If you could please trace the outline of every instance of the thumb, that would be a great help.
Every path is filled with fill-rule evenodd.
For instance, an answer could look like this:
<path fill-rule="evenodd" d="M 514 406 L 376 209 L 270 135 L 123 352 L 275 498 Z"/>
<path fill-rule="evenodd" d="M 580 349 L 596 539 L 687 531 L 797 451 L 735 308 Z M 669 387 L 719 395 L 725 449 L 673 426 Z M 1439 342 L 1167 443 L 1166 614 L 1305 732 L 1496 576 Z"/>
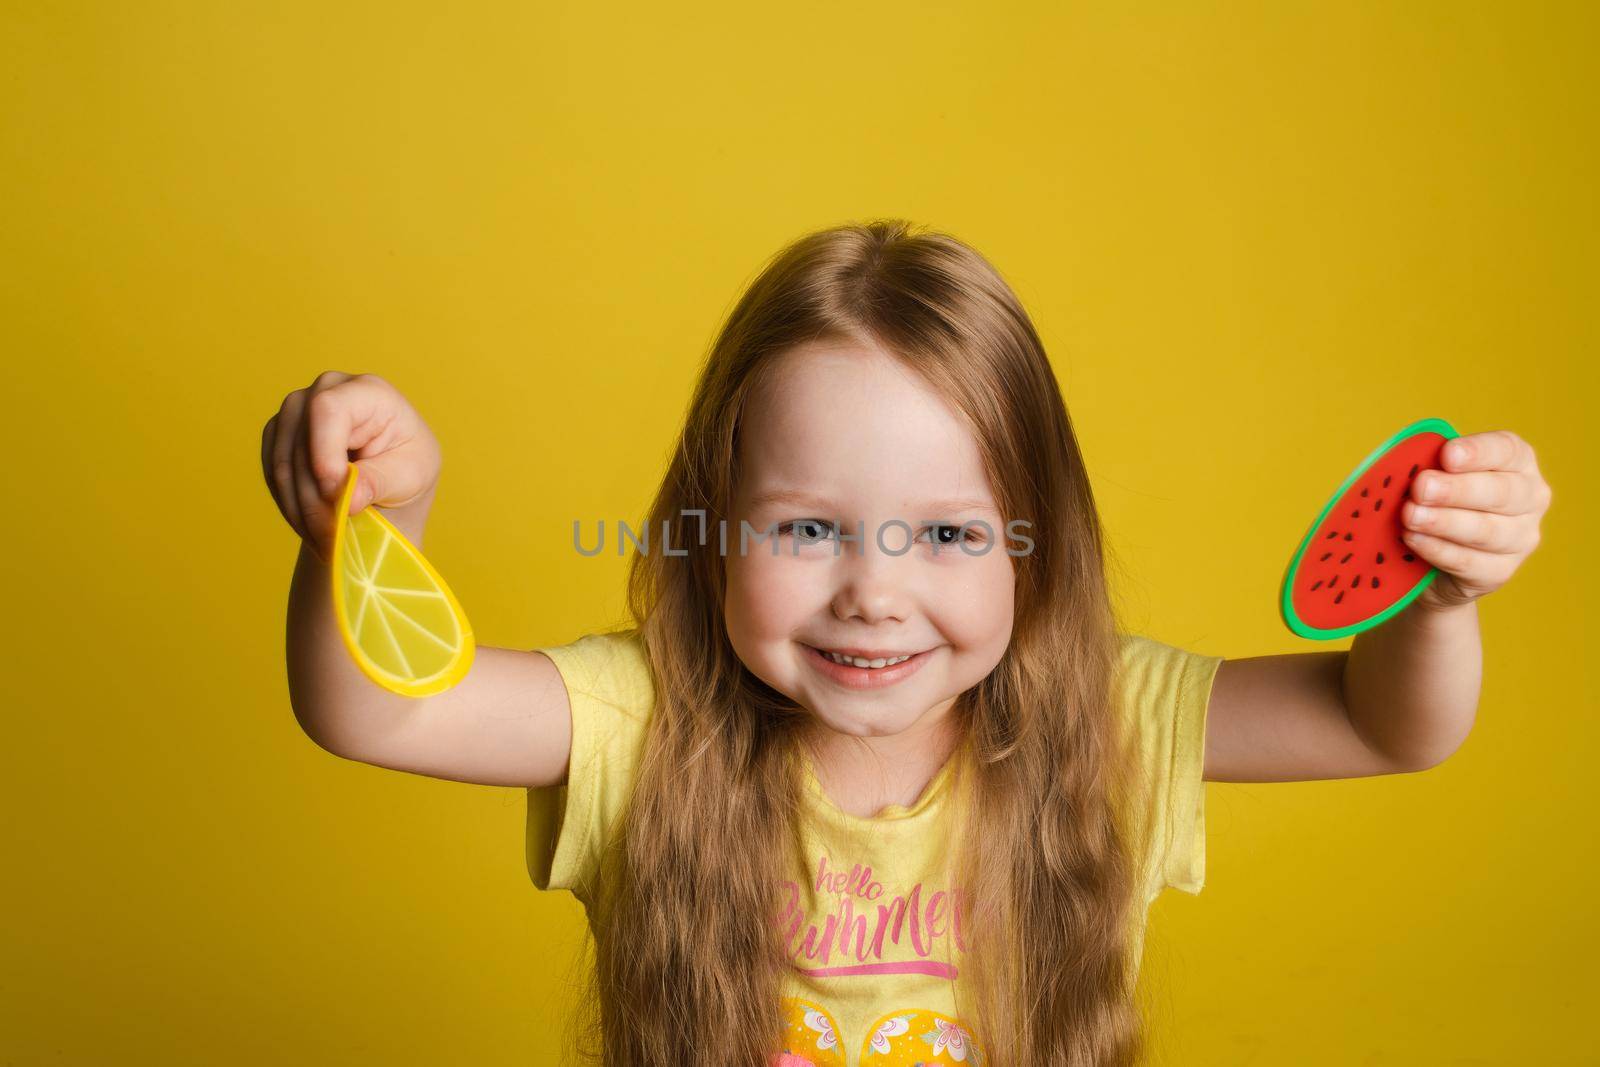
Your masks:
<path fill-rule="evenodd" d="M 357 514 L 381 496 L 381 488 L 384 476 L 381 470 L 381 465 L 373 461 L 357 463 L 357 483 L 351 495 L 351 515 Z"/>
<path fill-rule="evenodd" d="M 403 501 L 410 485 L 415 484 L 417 475 L 411 466 L 415 461 L 402 452 L 391 450 L 381 455 L 360 460 L 357 464 L 357 483 L 351 498 L 352 516 L 373 503 L 390 508 Z"/>

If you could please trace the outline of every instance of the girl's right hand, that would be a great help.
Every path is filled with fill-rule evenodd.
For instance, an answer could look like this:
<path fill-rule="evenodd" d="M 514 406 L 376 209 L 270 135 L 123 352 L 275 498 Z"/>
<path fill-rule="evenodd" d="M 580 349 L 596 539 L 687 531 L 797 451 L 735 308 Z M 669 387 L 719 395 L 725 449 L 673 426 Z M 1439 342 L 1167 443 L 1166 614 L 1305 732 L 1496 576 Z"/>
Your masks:
<path fill-rule="evenodd" d="M 331 559 L 336 507 L 352 460 L 357 462 L 358 478 L 349 509 L 353 516 L 371 503 L 392 509 L 430 500 L 443 463 L 438 441 L 414 408 L 390 383 L 375 375 L 324 371 L 307 387 L 287 394 L 278 412 L 267 421 L 262 434 L 262 463 L 265 480 L 283 517 L 324 564 Z"/>

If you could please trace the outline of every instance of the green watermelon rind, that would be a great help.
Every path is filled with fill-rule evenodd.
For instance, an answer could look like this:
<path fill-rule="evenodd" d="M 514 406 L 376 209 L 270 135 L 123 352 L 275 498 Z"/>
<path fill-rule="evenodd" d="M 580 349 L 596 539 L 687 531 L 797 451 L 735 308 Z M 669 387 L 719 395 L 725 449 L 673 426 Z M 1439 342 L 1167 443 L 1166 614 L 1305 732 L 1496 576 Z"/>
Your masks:
<path fill-rule="evenodd" d="M 1331 640 L 1355 634 L 1380 625 L 1409 606 L 1437 578 L 1437 568 L 1432 568 L 1402 597 L 1378 614 L 1343 627 L 1324 629 L 1309 625 L 1298 617 L 1293 605 L 1294 580 L 1303 559 L 1330 512 L 1373 465 L 1402 441 L 1422 433 L 1437 433 L 1448 440 L 1461 435 L 1446 421 L 1438 418 L 1427 418 L 1406 426 L 1378 447 L 1363 460 L 1331 496 L 1308 530 L 1290 562 L 1283 578 L 1279 607 L 1282 620 L 1296 634 L 1314 640 Z"/>

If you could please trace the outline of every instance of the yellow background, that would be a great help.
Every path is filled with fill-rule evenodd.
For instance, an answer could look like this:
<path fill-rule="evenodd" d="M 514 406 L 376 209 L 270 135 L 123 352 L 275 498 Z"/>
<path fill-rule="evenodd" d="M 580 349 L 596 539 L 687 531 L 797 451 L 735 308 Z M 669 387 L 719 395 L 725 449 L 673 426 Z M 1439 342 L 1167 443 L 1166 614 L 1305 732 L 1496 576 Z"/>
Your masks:
<path fill-rule="evenodd" d="M 444 443 L 445 472 L 425 545 L 488 645 L 528 648 L 610 625 L 620 615 L 624 560 L 573 553 L 570 521 L 635 517 L 649 501 L 713 330 L 767 255 L 809 228 L 878 215 L 901 215 L 954 232 L 994 259 L 1035 316 L 1067 393 L 1121 564 L 1117 584 L 1130 626 L 1175 644 L 1234 657 L 1324 650 L 1284 629 L 1274 604 L 1284 565 L 1328 495 L 1367 452 L 1414 418 L 1444 416 L 1464 433 L 1509 428 L 1533 442 L 1555 496 L 1542 549 L 1482 610 L 1487 667 L 1478 727 L 1455 758 L 1423 775 L 1324 783 L 1209 786 L 1209 886 L 1157 902 L 1145 972 L 1159 983 L 1155 1063 L 1202 1064 L 1581 1063 L 1593 1054 L 1594 958 L 1596 674 L 1590 642 L 1593 448 L 1586 430 L 1596 384 L 1595 7 L 1581 3 L 530 5 L 12 3 L 0 10 L 0 319 L 6 382 L 7 691 L 0 1059 L 8 1063 L 551 1063 L 567 1014 L 583 914 L 571 897 L 533 891 L 522 868 L 523 793 L 426 779 L 335 759 L 301 735 L 286 699 L 283 616 L 296 542 L 271 502 L 258 465 L 260 430 L 286 394 L 328 368 L 385 375 L 412 399 Z"/>

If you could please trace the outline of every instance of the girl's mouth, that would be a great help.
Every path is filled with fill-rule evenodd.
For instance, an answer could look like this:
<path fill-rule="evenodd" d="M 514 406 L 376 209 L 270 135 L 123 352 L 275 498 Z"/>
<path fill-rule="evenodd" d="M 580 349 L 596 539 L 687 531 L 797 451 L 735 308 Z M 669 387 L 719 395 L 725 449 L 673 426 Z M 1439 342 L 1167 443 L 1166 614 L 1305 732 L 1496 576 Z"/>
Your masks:
<path fill-rule="evenodd" d="M 807 662 L 822 675 L 843 686 L 853 689 L 874 689 L 894 684 L 914 674 L 936 650 L 931 649 L 920 652 L 898 662 L 889 662 L 879 667 L 860 667 L 853 664 L 839 662 L 821 650 L 802 643 Z"/>

